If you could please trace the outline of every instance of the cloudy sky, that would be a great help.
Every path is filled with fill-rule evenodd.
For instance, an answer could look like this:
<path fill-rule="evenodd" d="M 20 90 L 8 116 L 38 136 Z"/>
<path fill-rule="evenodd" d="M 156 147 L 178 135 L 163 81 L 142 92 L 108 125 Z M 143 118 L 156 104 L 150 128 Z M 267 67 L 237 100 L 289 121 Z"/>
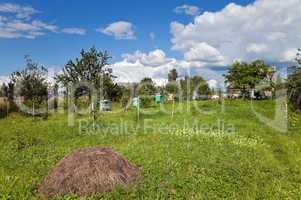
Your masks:
<path fill-rule="evenodd" d="M 198 74 L 204 77 L 213 86 L 224 81 L 222 75 L 230 64 L 236 60 L 250 61 L 256 59 L 262 59 L 277 66 L 284 66 L 293 61 L 296 54 L 296 49 L 301 46 L 301 5 L 300 0 L 206 0 L 194 0 L 184 1 L 180 0 L 152 1 L 140 0 L 122 1 L 118 0 L 104 1 L 93 0 L 89 1 L 54 0 L 50 1 L 30 0 L 6 1 L 0 0 L 0 82 L 7 80 L 7 75 L 24 66 L 24 55 L 31 55 L 33 59 L 55 71 L 59 72 L 68 60 L 76 58 L 82 48 L 87 49 L 94 45 L 100 50 L 107 50 L 112 56 L 111 65 L 120 82 L 138 81 L 145 76 L 151 77 L 160 84 L 166 81 L 168 71 L 173 68 L 177 69 L 181 76 Z"/>

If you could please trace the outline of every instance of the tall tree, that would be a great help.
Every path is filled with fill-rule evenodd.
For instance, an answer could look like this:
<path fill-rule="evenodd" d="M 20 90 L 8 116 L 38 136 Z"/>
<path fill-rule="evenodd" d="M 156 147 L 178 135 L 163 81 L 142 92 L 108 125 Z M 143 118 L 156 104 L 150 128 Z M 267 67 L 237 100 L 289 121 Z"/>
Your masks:
<path fill-rule="evenodd" d="M 256 60 L 250 63 L 242 62 L 235 62 L 229 69 L 226 75 L 224 75 L 226 80 L 226 83 L 232 88 L 239 89 L 245 96 L 251 89 L 255 89 L 256 86 L 263 81 L 267 82 L 270 86 L 271 88 L 272 84 L 272 79 L 275 73 L 272 67 L 264 63 L 265 62 L 260 60 Z"/>
<path fill-rule="evenodd" d="M 176 81 L 178 77 L 178 74 L 176 69 L 174 69 L 170 70 L 170 72 L 168 74 L 168 80 L 169 82 Z"/>
<path fill-rule="evenodd" d="M 180 79 L 181 91 L 182 89 L 184 99 L 190 99 L 192 98 L 194 94 L 201 95 L 206 95 L 210 94 L 210 89 L 206 81 L 200 76 L 195 76 L 191 77 L 185 76 L 185 78 L 181 80 Z"/>
<path fill-rule="evenodd" d="M 108 97 L 111 87 L 114 85 L 112 80 L 113 76 L 112 74 L 112 70 L 109 66 L 109 59 L 111 58 L 106 51 L 104 52 L 98 52 L 94 46 L 88 51 L 82 50 L 80 53 L 80 57 L 75 59 L 74 61 L 70 60 L 65 66 L 62 74 L 56 76 L 55 78 L 57 82 L 63 84 L 67 89 L 69 84 L 77 84 L 83 82 L 87 82 L 92 85 L 98 92 L 97 96 L 99 101 L 101 94 L 100 96 L 102 90 L 104 92 L 104 96 Z M 88 89 L 84 87 L 82 88 L 77 88 L 80 95 Z"/>
<path fill-rule="evenodd" d="M 146 78 L 142 79 L 139 84 L 137 90 L 137 92 L 140 98 L 142 105 L 143 106 L 145 107 L 150 105 L 152 101 L 154 94 L 155 96 L 156 88 L 152 79 L 147 77 Z"/>
<path fill-rule="evenodd" d="M 301 49 L 298 49 L 298 52 L 296 58 L 297 66 L 292 67 L 292 71 L 288 78 L 287 85 L 288 83 L 288 90 L 291 102 L 294 104 L 297 109 L 301 109 Z"/>
<path fill-rule="evenodd" d="M 5 83 L 3 83 L 0 89 L 0 97 L 6 97 L 6 95 L 7 87 Z"/>
<path fill-rule="evenodd" d="M 178 74 L 176 69 L 173 69 L 169 71 L 168 76 L 168 83 L 166 85 L 165 90 L 170 94 L 175 94 L 177 93 L 179 89 L 178 88 L 177 82 L 176 81 L 178 77 Z"/>
<path fill-rule="evenodd" d="M 193 92 L 197 93 L 199 95 L 209 95 L 210 93 L 210 88 L 205 80 L 200 76 L 195 76 L 191 78 L 191 84 L 192 82 L 191 86 L 193 90 Z"/>
<path fill-rule="evenodd" d="M 138 94 L 141 95 L 154 95 L 155 91 L 156 93 L 156 88 L 152 79 L 147 77 L 143 79 L 140 82 L 140 83 L 138 87 L 139 88 L 138 90 Z"/>
<path fill-rule="evenodd" d="M 25 100 L 31 101 L 31 102 L 39 104 L 43 102 L 41 101 L 47 100 L 48 94 L 47 70 L 44 66 L 40 65 L 32 60 L 29 56 L 25 56 L 26 65 L 24 70 L 18 71 L 17 71 L 11 74 L 10 78 L 10 82 L 8 90 L 10 90 L 9 88 L 13 85 L 18 88 L 19 94 L 25 98 Z"/>
<path fill-rule="evenodd" d="M 172 82 L 168 82 L 165 87 L 166 92 L 170 94 L 174 94 L 178 93 L 179 90 L 178 83 L 174 81 Z"/>

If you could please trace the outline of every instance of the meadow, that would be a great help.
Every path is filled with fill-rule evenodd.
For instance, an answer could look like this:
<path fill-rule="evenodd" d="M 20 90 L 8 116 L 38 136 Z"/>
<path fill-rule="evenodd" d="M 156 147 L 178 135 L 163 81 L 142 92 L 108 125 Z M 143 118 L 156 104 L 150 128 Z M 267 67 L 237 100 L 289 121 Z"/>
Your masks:
<path fill-rule="evenodd" d="M 52 113 L 47 119 L 27 117 L 13 113 L 7 118 L 0 119 L 0 200 L 44 199 L 37 192 L 37 188 L 42 179 L 55 164 L 67 154 L 76 149 L 86 147 L 111 147 L 141 168 L 143 178 L 137 185 L 127 189 L 117 188 L 110 193 L 99 194 L 81 199 L 218 199 L 299 199 L 301 195 L 301 118 L 300 114 L 289 112 L 288 119 L 288 131 L 284 133 L 273 129 L 259 121 L 250 107 L 250 102 L 241 100 L 226 100 L 222 110 L 220 103 L 213 101 L 203 101 L 183 103 L 183 109 L 176 111 L 172 118 L 171 113 L 172 104 L 166 104 L 166 112 L 160 111 L 158 106 L 151 107 L 141 113 L 138 121 L 135 109 L 131 109 L 126 112 L 111 112 L 99 114 L 97 121 L 92 128 L 89 115 L 82 115 L 76 117 L 74 126 L 68 126 L 68 117 L 66 113 Z M 265 116 L 272 118 L 274 114 L 274 104 L 272 100 L 254 101 L 255 110 Z M 75 196 L 57 197 L 57 199 L 80 199 Z M 191 106 L 194 102 L 199 109 Z"/>

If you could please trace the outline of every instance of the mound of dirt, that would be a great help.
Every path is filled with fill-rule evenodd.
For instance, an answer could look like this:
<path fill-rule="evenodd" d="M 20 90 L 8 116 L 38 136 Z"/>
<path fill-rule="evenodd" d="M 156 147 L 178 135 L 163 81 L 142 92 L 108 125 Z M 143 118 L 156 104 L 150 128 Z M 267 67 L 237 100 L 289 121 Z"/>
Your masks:
<path fill-rule="evenodd" d="M 88 148 L 77 150 L 68 155 L 59 162 L 48 174 L 38 188 L 38 192 L 43 194 L 49 197 L 66 195 L 67 194 L 75 194 L 81 196 L 103 192 L 107 192 L 112 190 L 114 186 L 125 187 L 131 185 L 137 181 L 139 176 L 140 169 L 132 164 L 120 155 L 112 150 L 111 148 Z"/>

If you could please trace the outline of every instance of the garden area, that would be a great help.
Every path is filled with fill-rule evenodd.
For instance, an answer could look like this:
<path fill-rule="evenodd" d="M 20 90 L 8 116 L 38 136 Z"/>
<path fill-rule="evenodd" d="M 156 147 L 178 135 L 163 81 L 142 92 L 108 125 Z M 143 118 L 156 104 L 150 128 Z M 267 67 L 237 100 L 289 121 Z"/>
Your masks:
<path fill-rule="evenodd" d="M 298 199 L 301 195 L 301 120 L 299 114 L 289 112 L 288 119 L 288 131 L 283 133 L 270 128 L 256 118 L 250 107 L 250 101 L 238 100 L 225 100 L 223 110 L 219 102 L 209 101 L 194 101 L 181 103 L 183 110 L 178 110 L 171 117 L 172 103 L 166 104 L 166 112 L 161 112 L 158 105 L 142 110 L 138 121 L 136 109 L 131 108 L 126 112 L 113 112 L 119 109 L 117 105 L 113 105 L 113 111 L 99 114 L 96 123 L 97 127 L 92 132 L 89 123 L 91 119 L 90 115 L 76 115 L 75 126 L 69 127 L 67 114 L 58 112 L 50 115 L 47 120 L 40 118 L 25 117 L 18 113 L 11 113 L 9 117 L 0 120 L 1 133 L 0 138 L 0 199 L 6 200 L 15 199 L 44 199 L 37 191 L 39 185 L 50 169 L 67 154 L 77 149 L 85 147 L 111 147 L 141 169 L 141 181 L 129 188 L 114 188 L 113 192 L 96 194 L 85 197 L 80 197 L 72 195 L 56 198 L 58 199 L 184 199 Z M 275 106 L 273 100 L 253 101 L 254 109 L 266 117 L 273 118 Z"/>

